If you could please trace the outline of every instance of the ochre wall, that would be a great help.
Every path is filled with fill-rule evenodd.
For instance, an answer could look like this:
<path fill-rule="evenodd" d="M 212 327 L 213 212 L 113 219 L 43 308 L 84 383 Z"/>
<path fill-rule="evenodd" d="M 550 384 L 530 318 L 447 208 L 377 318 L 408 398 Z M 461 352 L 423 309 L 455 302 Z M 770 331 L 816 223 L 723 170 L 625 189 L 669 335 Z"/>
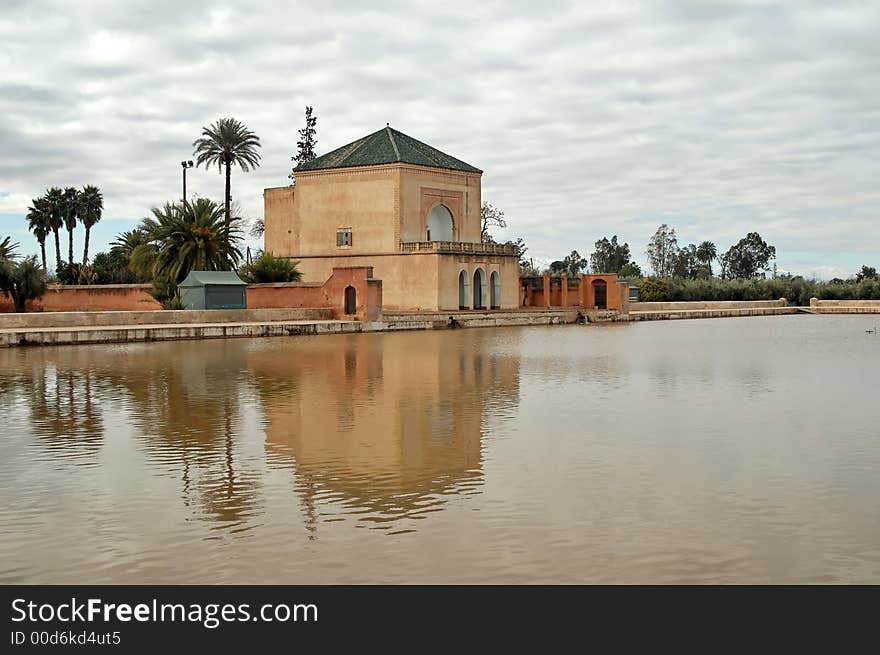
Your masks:
<path fill-rule="evenodd" d="M 331 307 L 334 318 L 353 318 L 359 320 L 378 320 L 381 314 L 381 305 L 375 304 L 381 301 L 381 280 L 372 280 L 373 272 L 371 267 L 355 267 L 333 268 L 330 275 L 323 284 L 275 283 L 249 285 L 247 289 L 247 309 L 305 307 Z M 354 287 L 356 294 L 356 315 L 345 315 L 345 289 L 349 286 Z"/>
<path fill-rule="evenodd" d="M 569 307 L 580 306 L 591 310 L 595 305 L 594 288 L 591 282 L 598 279 L 605 281 L 607 285 L 607 309 L 613 309 L 625 315 L 630 311 L 628 283 L 619 282 L 615 274 L 606 275 L 582 275 L 578 278 L 545 275 L 541 278 L 523 278 L 519 280 L 518 300 L 521 305 L 532 307 Z"/>
<path fill-rule="evenodd" d="M 383 307 L 387 309 L 437 309 L 438 291 L 438 280 L 437 275 L 439 254 L 393 254 L 384 255 L 325 257 L 305 257 L 298 260 L 298 268 L 303 274 L 303 280 L 313 281 L 326 279 L 334 268 L 349 266 L 369 266 L 373 268 L 375 278 L 382 280 L 382 291 Z"/>
<path fill-rule="evenodd" d="M 333 318 L 351 318 L 359 320 L 379 320 L 381 315 L 382 281 L 373 278 L 371 266 L 348 266 L 333 268 L 317 284 L 286 283 L 249 285 L 247 291 L 247 309 L 303 308 L 333 308 Z M 92 285 L 88 286 L 51 286 L 42 298 L 28 303 L 27 312 L 125 311 L 162 311 L 162 305 L 148 294 L 151 285 Z M 344 314 L 344 293 L 348 286 L 354 287 L 356 292 L 356 315 Z M 0 313 L 13 312 L 12 301 L 6 296 L 0 294 Z"/>
<path fill-rule="evenodd" d="M 42 298 L 27 303 L 27 311 L 34 312 L 84 311 L 138 311 L 162 309 L 161 304 L 148 293 L 152 285 L 50 285 Z M 0 313 L 14 312 L 12 300 L 4 294 L 0 294 Z"/>

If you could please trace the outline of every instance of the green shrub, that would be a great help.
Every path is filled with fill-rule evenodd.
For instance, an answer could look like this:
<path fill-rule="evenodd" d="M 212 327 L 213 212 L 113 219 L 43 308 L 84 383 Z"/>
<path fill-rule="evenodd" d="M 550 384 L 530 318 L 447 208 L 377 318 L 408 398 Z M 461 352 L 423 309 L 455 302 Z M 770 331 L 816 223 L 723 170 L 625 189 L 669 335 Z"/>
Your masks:
<path fill-rule="evenodd" d="M 7 293 L 13 300 L 15 312 L 26 312 L 26 301 L 40 298 L 47 290 L 47 281 L 45 273 L 34 255 L 20 261 L 4 258 L 0 259 L 0 291 Z"/>
<path fill-rule="evenodd" d="M 639 285 L 639 300 L 643 302 L 663 302 L 668 301 L 672 298 L 669 280 L 658 278 L 649 278 L 642 279 Z"/>
<path fill-rule="evenodd" d="M 252 262 L 242 267 L 239 272 L 241 279 L 248 283 L 296 282 L 300 280 L 302 275 L 297 266 L 299 262 L 294 262 L 289 259 L 275 256 L 268 252 L 264 252 Z"/>

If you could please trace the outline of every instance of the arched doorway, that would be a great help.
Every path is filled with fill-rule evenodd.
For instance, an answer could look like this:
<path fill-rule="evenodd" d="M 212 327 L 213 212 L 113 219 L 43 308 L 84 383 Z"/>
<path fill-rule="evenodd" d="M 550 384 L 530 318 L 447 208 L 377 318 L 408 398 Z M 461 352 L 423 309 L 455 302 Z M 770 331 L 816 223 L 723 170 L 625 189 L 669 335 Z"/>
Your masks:
<path fill-rule="evenodd" d="M 470 292 L 469 286 L 469 274 L 464 270 L 462 270 L 459 275 L 459 309 L 469 309 Z"/>
<path fill-rule="evenodd" d="M 349 315 L 353 315 L 357 313 L 356 289 L 352 286 L 346 286 L 344 293 L 345 314 Z"/>
<path fill-rule="evenodd" d="M 474 273 L 473 286 L 473 309 L 485 309 L 485 306 L 487 298 L 487 283 L 485 271 L 481 268 L 477 268 Z"/>
<path fill-rule="evenodd" d="M 594 307 L 600 309 L 607 309 L 607 284 L 604 280 L 598 279 L 592 281 L 594 300 Z"/>
<path fill-rule="evenodd" d="M 453 222 L 452 215 L 449 209 L 442 204 L 438 204 L 432 208 L 427 218 L 427 241 L 453 241 L 454 237 Z"/>
<path fill-rule="evenodd" d="M 500 277 L 497 271 L 493 271 L 490 276 L 490 309 L 496 309 L 500 307 L 501 298 L 500 289 Z"/>

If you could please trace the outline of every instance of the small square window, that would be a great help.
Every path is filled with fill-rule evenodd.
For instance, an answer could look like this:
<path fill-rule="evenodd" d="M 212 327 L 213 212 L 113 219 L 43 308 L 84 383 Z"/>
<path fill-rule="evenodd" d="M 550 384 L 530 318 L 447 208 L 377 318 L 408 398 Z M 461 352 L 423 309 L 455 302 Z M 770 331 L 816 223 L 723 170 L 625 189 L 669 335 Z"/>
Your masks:
<path fill-rule="evenodd" d="M 337 236 L 336 243 L 337 247 L 352 247 L 352 232 L 351 228 L 343 228 L 337 230 Z"/>

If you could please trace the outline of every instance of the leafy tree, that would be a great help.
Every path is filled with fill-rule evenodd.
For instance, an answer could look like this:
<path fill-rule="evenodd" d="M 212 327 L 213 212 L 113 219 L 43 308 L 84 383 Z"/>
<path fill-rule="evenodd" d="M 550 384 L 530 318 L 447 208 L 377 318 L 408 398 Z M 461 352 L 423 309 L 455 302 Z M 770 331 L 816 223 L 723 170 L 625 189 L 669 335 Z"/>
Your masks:
<path fill-rule="evenodd" d="M 193 142 L 194 152 L 197 167 L 204 164 L 206 169 L 215 163 L 221 171 L 225 167 L 225 218 L 228 228 L 232 222 L 231 201 L 231 166 L 238 165 L 244 173 L 259 166 L 261 157 L 257 150 L 261 145 L 258 137 L 242 123 L 233 118 L 221 118 L 208 127 L 203 127 L 202 137 Z"/>
<path fill-rule="evenodd" d="M 667 279 L 654 277 L 643 278 L 639 285 L 639 301 L 648 302 L 665 302 L 670 300 L 671 294 L 671 290 L 670 283 Z"/>
<path fill-rule="evenodd" d="M 683 248 L 679 249 L 674 261 L 673 277 L 689 279 L 696 279 L 699 275 L 701 269 L 697 252 L 697 246 L 690 244 Z"/>
<path fill-rule="evenodd" d="M 28 229 L 34 234 L 40 246 L 42 263 L 44 271 L 47 270 L 45 243 L 48 236 L 52 230 L 48 204 L 44 197 L 32 199 L 32 203 L 27 212 Z"/>
<path fill-rule="evenodd" d="M 7 258 L 0 259 L 0 291 L 5 292 L 12 298 L 15 312 L 25 312 L 27 301 L 41 297 L 46 292 L 47 284 L 45 272 L 41 268 L 36 256 L 32 256 L 19 261 Z"/>
<path fill-rule="evenodd" d="M 584 258 L 574 249 L 570 254 L 560 261 L 558 260 L 551 263 L 549 269 L 552 274 L 560 274 L 564 273 L 569 277 L 576 277 L 581 274 L 588 265 L 588 261 Z"/>
<path fill-rule="evenodd" d="M 129 259 L 122 250 L 112 248 L 109 252 L 100 252 L 96 254 L 90 267 L 93 274 L 93 284 L 128 284 L 141 281 L 136 274 L 129 266 Z"/>
<path fill-rule="evenodd" d="M 765 279 L 767 271 L 771 270 L 770 262 L 776 258 L 776 249 L 765 242 L 757 232 L 751 232 L 728 250 L 722 257 L 722 268 L 724 272 L 724 277 L 730 279 Z"/>
<path fill-rule="evenodd" d="M 642 272 L 640 266 L 634 262 L 630 261 L 622 267 L 617 273 L 620 278 L 642 278 Z"/>
<path fill-rule="evenodd" d="M 313 114 L 313 110 L 311 106 L 306 106 L 305 111 L 305 127 L 298 131 L 300 138 L 297 144 L 297 154 L 291 158 L 297 167 L 312 161 L 317 157 L 316 152 L 317 139 L 316 138 L 316 125 L 317 119 Z M 289 177 L 294 180 L 294 175 L 292 172 Z"/>
<path fill-rule="evenodd" d="M 73 250 L 74 242 L 73 234 L 78 222 L 79 191 L 74 187 L 66 187 L 63 192 L 63 199 L 62 206 L 64 226 L 66 227 L 69 237 L 69 252 L 68 263 L 72 264 L 74 260 Z"/>
<path fill-rule="evenodd" d="M 238 245 L 241 240 L 240 231 L 236 225 L 242 220 L 238 217 L 225 221 L 225 209 L 207 198 L 200 198 L 191 203 L 166 203 L 163 208 L 154 208 L 152 217 L 143 219 L 141 227 L 147 240 L 146 244 L 137 247 L 132 255 L 134 260 L 140 252 L 147 251 L 154 255 L 152 266 L 153 281 L 164 280 L 174 285 L 180 282 L 193 270 L 233 270 L 242 257 Z"/>
<path fill-rule="evenodd" d="M 674 230 L 664 223 L 660 226 L 651 239 L 646 250 L 650 267 L 655 276 L 667 278 L 673 276 L 678 251 L 677 238 Z"/>
<path fill-rule="evenodd" d="M 91 228 L 101 220 L 103 208 L 103 196 L 100 190 L 95 186 L 87 184 L 79 194 L 77 211 L 79 218 L 85 229 L 84 253 L 82 261 L 84 264 L 88 262 L 88 254 Z"/>
<path fill-rule="evenodd" d="M 590 266 L 594 274 L 610 273 L 617 273 L 632 260 L 629 247 L 627 243 L 619 244 L 615 234 L 610 241 L 607 237 L 595 242 L 595 250 L 590 257 Z"/>
<path fill-rule="evenodd" d="M 253 262 L 242 267 L 239 272 L 242 280 L 249 283 L 294 282 L 301 280 L 303 274 L 297 267 L 298 262 L 294 262 L 287 258 L 277 257 L 268 252 L 263 252 Z"/>
<path fill-rule="evenodd" d="M 717 247 L 712 241 L 702 241 L 696 248 L 696 252 L 695 254 L 698 262 L 707 268 L 709 277 L 713 276 L 712 267 L 712 262 L 717 256 Z"/>
<path fill-rule="evenodd" d="M 860 271 L 856 273 L 855 278 L 858 283 L 864 280 L 880 280 L 876 268 L 863 265 L 860 270 Z"/>
<path fill-rule="evenodd" d="M 481 218 L 481 242 L 486 243 L 494 243 L 495 241 L 489 232 L 490 228 L 496 227 L 501 229 L 505 228 L 507 224 L 504 218 L 504 213 L 500 209 L 489 203 L 484 201 L 481 206 L 480 214 Z"/>
<path fill-rule="evenodd" d="M 64 220 L 65 212 L 64 208 L 65 202 L 63 190 L 57 187 L 53 187 L 48 189 L 44 197 L 49 215 L 49 223 L 54 236 L 56 256 L 56 270 L 62 263 L 60 247 L 59 231 L 64 225 Z"/>

